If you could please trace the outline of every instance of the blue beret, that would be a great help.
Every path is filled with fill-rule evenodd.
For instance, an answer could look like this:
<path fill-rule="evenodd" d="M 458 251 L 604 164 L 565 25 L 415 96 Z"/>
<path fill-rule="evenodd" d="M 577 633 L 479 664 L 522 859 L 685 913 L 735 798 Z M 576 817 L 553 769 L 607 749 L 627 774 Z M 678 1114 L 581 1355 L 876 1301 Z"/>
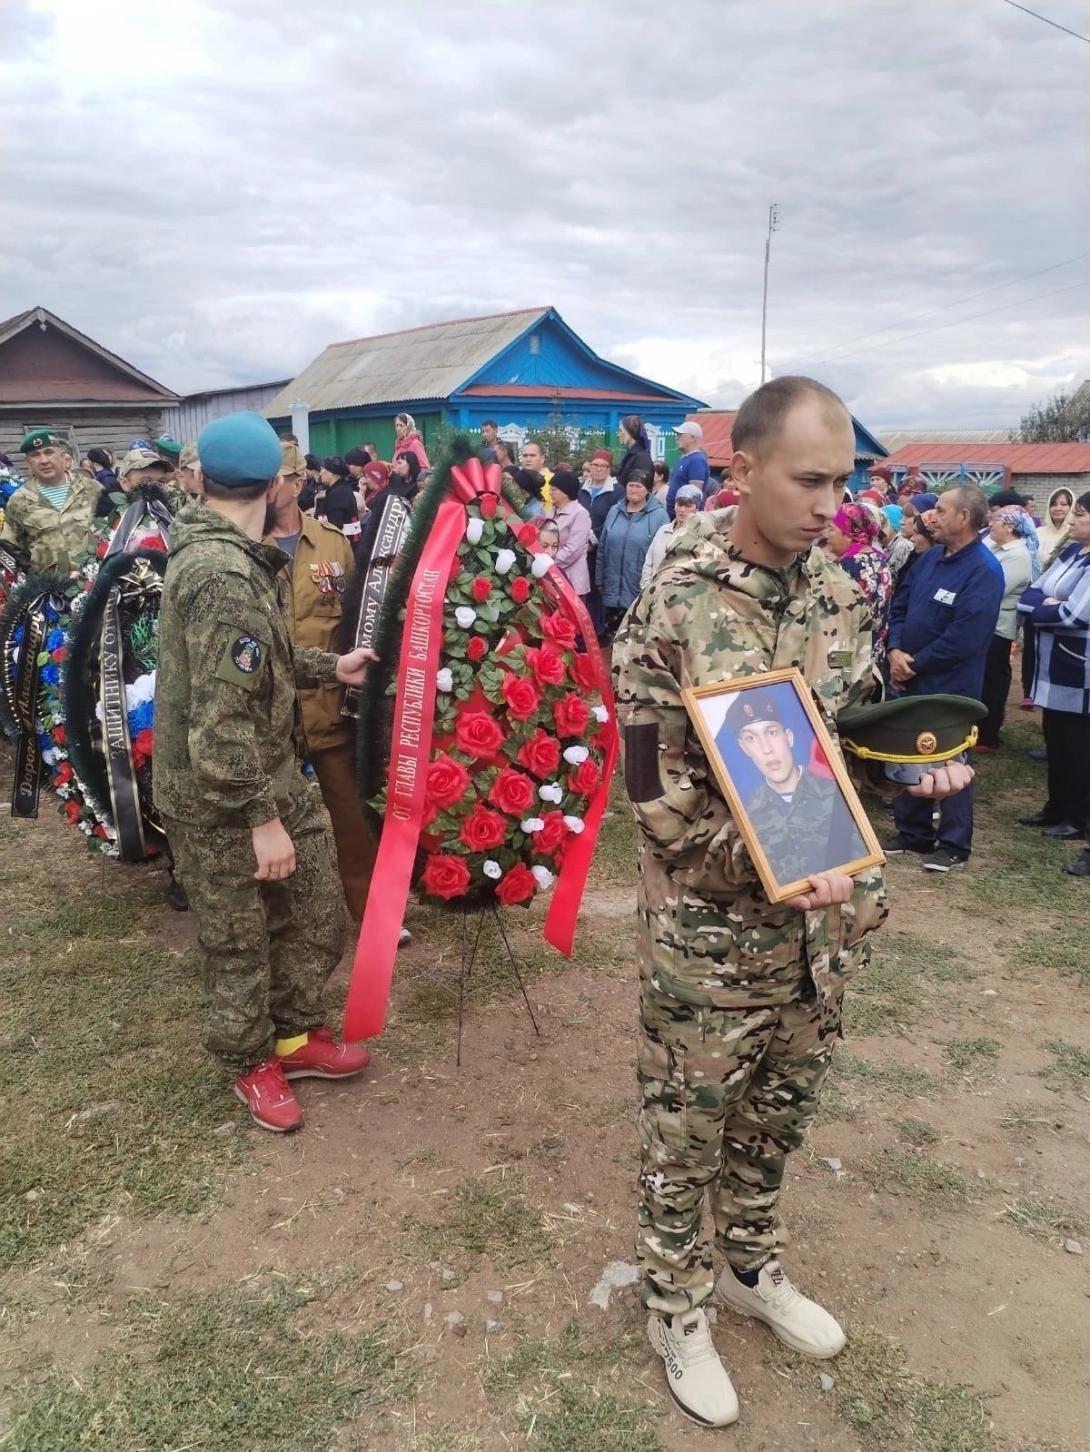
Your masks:
<path fill-rule="evenodd" d="M 262 415 L 249 411 L 240 411 L 214 420 L 201 431 L 197 441 L 198 454 L 203 472 L 222 487 L 242 487 L 273 480 L 280 473 L 282 453 L 279 440 L 271 425 Z"/>

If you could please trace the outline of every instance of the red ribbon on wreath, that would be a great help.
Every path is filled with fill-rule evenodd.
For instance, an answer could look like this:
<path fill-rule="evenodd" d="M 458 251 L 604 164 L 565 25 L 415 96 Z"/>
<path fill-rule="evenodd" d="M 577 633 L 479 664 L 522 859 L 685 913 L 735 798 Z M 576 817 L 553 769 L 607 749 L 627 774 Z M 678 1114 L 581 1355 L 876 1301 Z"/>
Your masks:
<path fill-rule="evenodd" d="M 398 673 L 385 817 L 368 899 L 362 920 L 346 1002 L 343 1036 L 348 1041 L 375 1037 L 384 1027 L 396 956 L 424 814 L 427 777 L 433 739 L 437 669 L 442 645 L 444 597 L 452 560 L 465 534 L 466 506 L 479 497 L 493 495 L 502 510 L 501 469 L 474 458 L 452 469 L 452 490 L 442 501 L 426 538 L 409 588 Z M 576 921 L 618 751 L 613 698 L 609 679 L 587 611 L 566 578 L 554 568 L 540 582 L 555 605 L 581 633 L 594 664 L 596 682 L 609 715 L 604 770 L 584 816 L 584 831 L 569 841 L 543 928 L 545 940 L 567 957 L 571 955 Z"/>

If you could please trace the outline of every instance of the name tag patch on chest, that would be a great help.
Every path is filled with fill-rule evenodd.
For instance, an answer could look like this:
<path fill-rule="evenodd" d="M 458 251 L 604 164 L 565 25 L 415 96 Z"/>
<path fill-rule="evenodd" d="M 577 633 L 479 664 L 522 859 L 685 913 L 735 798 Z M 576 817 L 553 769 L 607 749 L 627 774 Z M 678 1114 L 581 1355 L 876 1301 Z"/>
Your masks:
<path fill-rule="evenodd" d="M 851 650 L 843 649 L 834 649 L 829 651 L 828 656 L 828 662 L 831 668 L 846 668 L 850 666 L 853 658 Z"/>
<path fill-rule="evenodd" d="M 936 590 L 933 599 L 938 602 L 949 605 L 953 605 L 957 598 L 956 593 L 942 588 Z"/>
<path fill-rule="evenodd" d="M 345 586 L 344 566 L 339 562 L 333 561 L 320 561 L 309 565 L 313 582 L 321 594 L 331 596 L 341 593 Z"/>

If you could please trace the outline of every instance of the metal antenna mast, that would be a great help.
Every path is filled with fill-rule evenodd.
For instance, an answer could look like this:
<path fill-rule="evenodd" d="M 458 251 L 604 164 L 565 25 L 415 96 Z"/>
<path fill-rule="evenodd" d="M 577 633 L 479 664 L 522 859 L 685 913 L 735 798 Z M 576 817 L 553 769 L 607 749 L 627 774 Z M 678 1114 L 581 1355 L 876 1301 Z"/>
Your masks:
<path fill-rule="evenodd" d="M 765 248 L 761 335 L 761 384 L 766 381 L 766 349 L 768 284 L 772 232 L 778 229 L 780 220 L 779 205 L 774 203 L 769 206 L 768 229 Z"/>

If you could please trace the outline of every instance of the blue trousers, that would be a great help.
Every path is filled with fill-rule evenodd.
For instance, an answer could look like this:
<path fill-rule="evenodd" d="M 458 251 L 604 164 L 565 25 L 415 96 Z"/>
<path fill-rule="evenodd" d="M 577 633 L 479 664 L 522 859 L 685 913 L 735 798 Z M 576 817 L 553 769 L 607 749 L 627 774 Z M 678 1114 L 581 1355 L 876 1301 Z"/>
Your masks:
<path fill-rule="evenodd" d="M 894 799 L 894 819 L 897 831 L 914 849 L 931 852 L 936 845 L 947 848 L 961 858 L 968 858 L 971 853 L 975 783 L 970 783 L 965 789 L 938 803 L 939 823 L 937 830 L 933 824 L 933 817 L 936 805 L 929 800 L 902 793 Z"/>

